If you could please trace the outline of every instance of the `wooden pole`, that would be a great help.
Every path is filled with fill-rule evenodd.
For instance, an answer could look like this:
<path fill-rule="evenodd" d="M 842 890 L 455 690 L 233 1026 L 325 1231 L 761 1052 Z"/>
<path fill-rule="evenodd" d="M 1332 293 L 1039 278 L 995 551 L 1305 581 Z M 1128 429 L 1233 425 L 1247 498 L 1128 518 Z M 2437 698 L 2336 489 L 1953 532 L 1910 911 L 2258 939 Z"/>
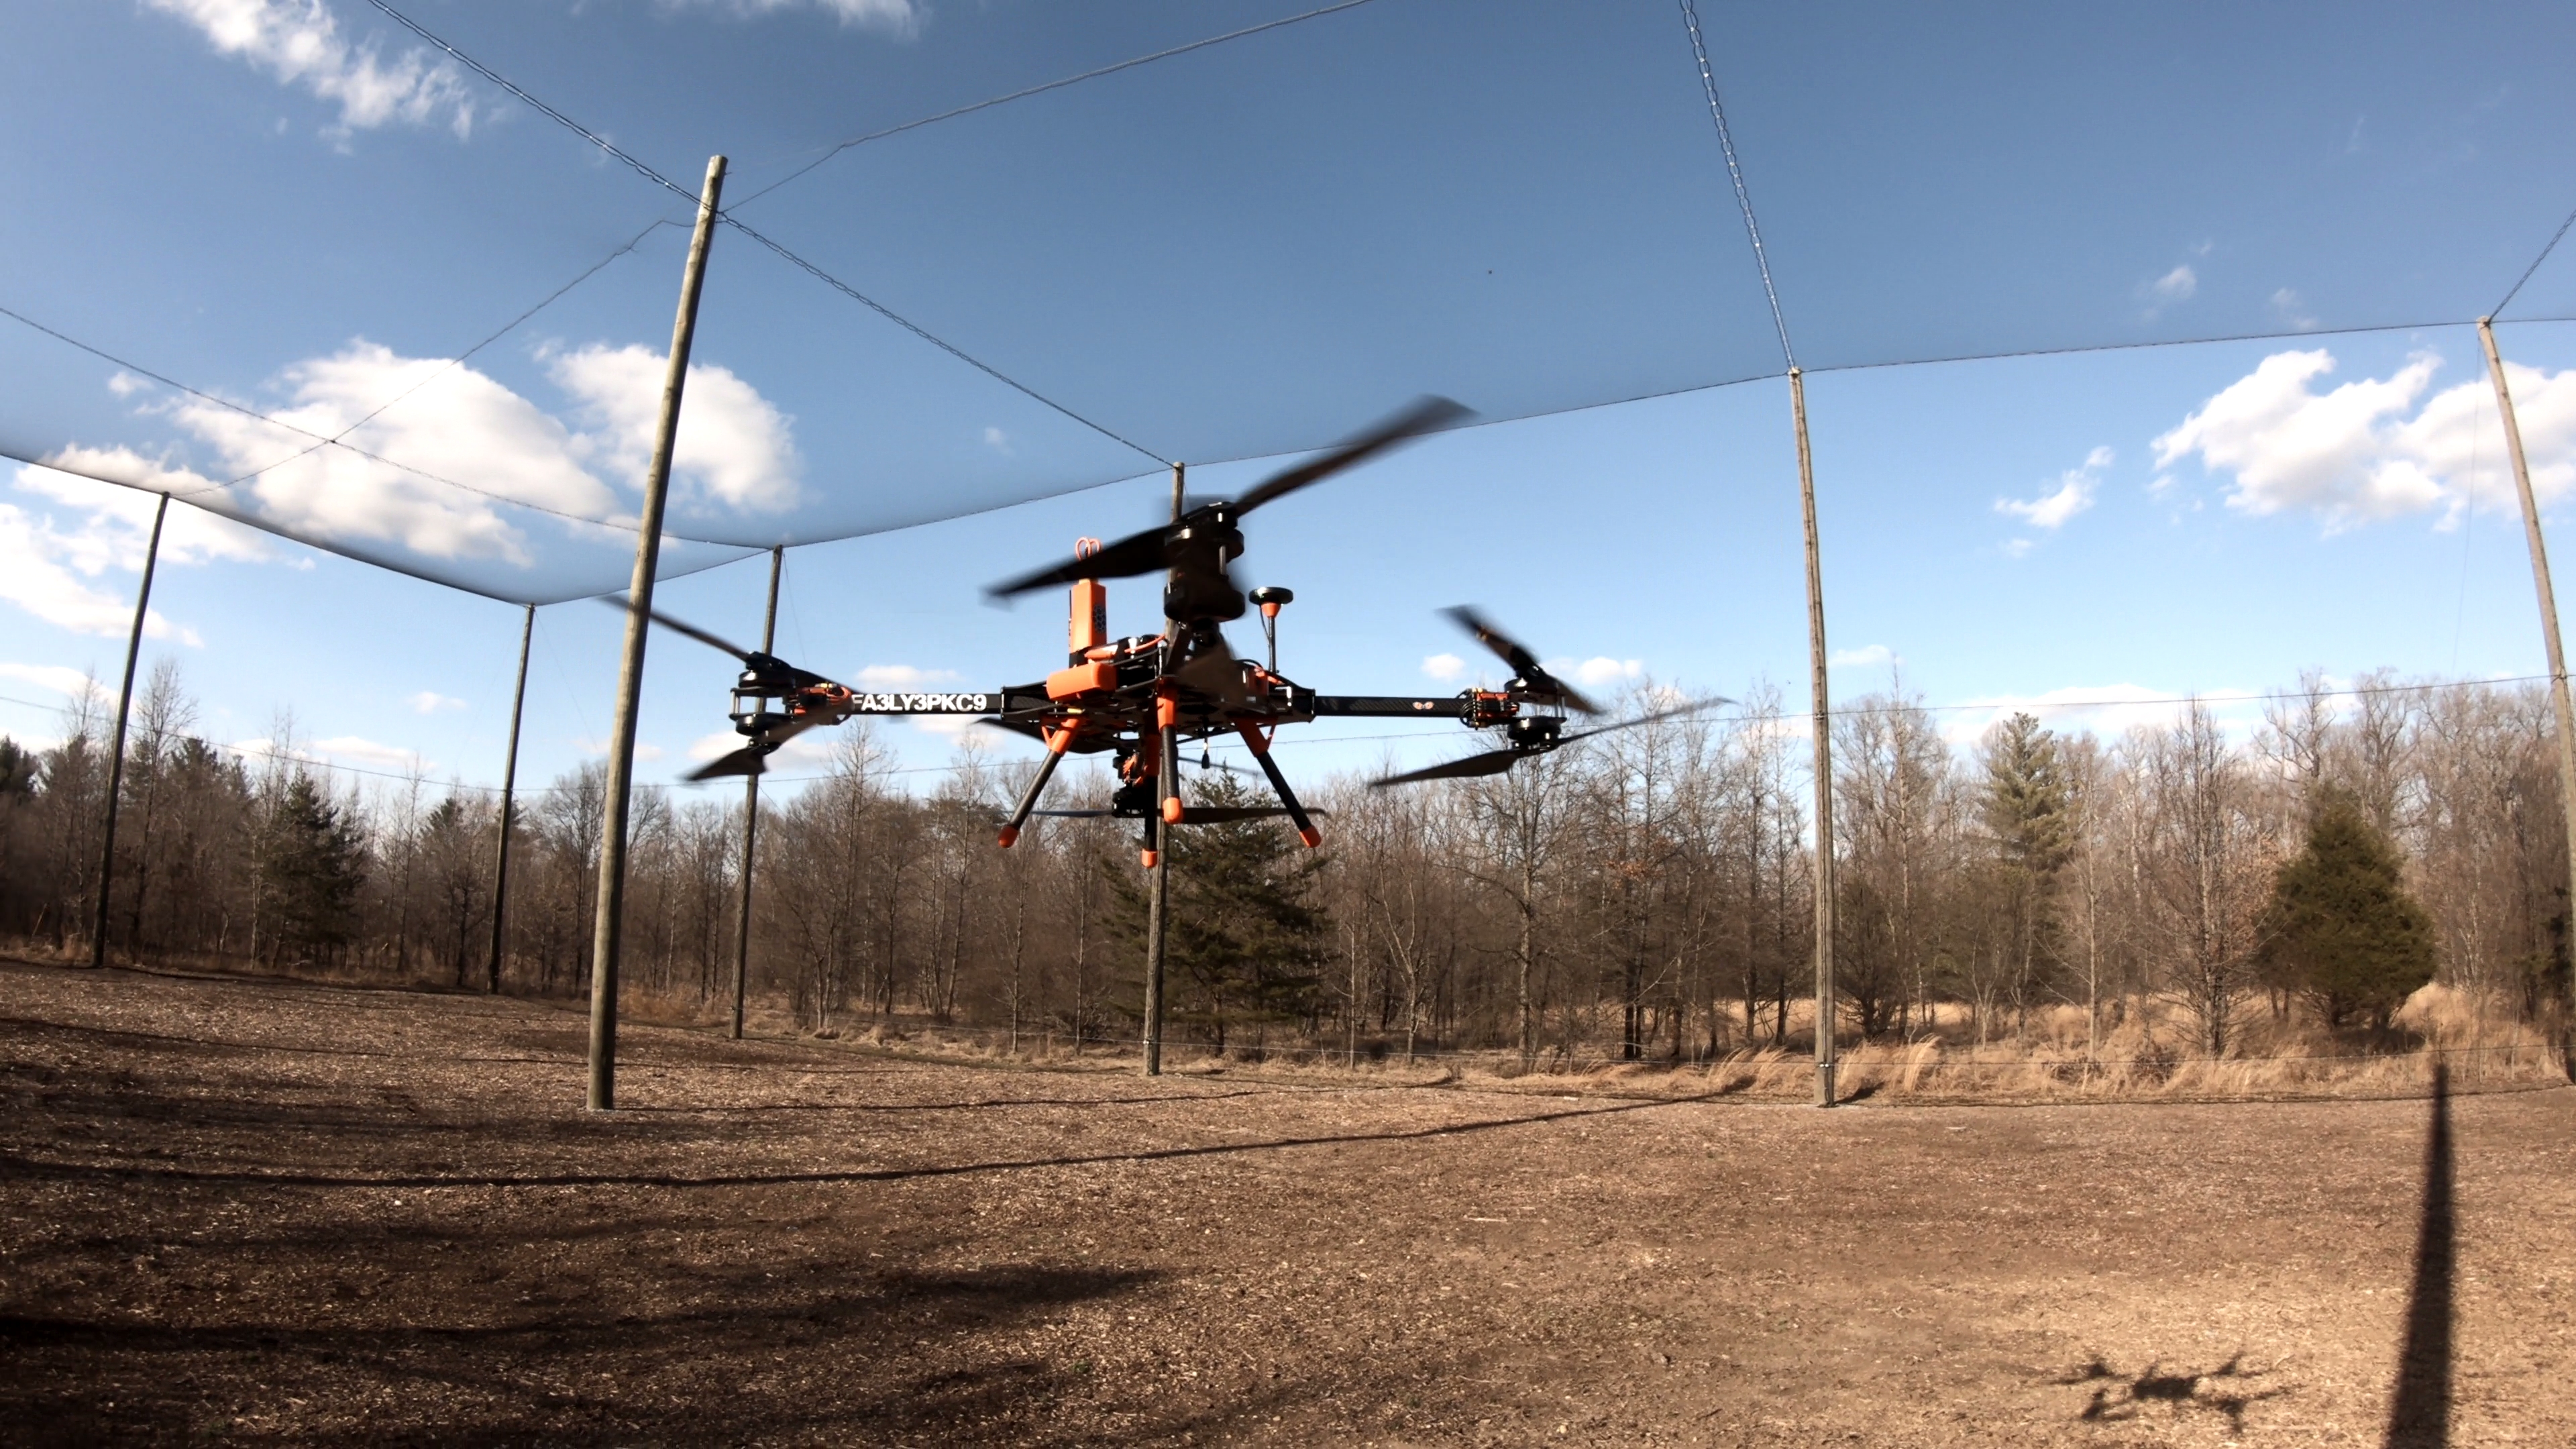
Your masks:
<path fill-rule="evenodd" d="M 753 921 L 753 886 L 760 775 L 754 772 L 746 778 L 746 798 L 740 874 L 741 888 L 730 1029 L 731 1038 L 739 1040 L 743 1034 L 748 955 Z M 783 564 L 783 546 L 773 548 L 761 649 L 764 655 L 773 651 L 776 614 Z"/>
<path fill-rule="evenodd" d="M 164 492 L 157 505 L 140 582 L 112 737 L 105 807 L 101 863 L 93 937 L 91 967 L 104 968 L 107 959 L 110 902 L 117 818 L 133 685 L 148 614 L 148 604 L 157 562 L 157 552 L 171 495 Z"/>
<path fill-rule="evenodd" d="M 1802 370 L 1792 365 L 1789 371 L 1804 531 L 1807 598 L 1812 680 L 1815 861 L 1815 1105 L 1828 1108 L 1836 1103 L 1834 940 L 1835 872 L 1827 644 L 1821 579 L 1820 548 Z"/>
<path fill-rule="evenodd" d="M 492 940 L 487 975 L 487 991 L 499 993 L 505 949 L 506 905 L 511 839 L 514 826 L 515 772 L 519 750 L 524 701 L 536 605 L 525 605 L 522 642 L 513 697 L 499 816 L 499 832 L 494 871 Z"/>
<path fill-rule="evenodd" d="M 637 710 L 673 449 L 708 252 L 719 208 L 727 159 L 718 154 L 709 161 L 684 274 L 642 508 L 618 692 L 607 762 L 592 966 L 587 1105 L 597 1111 L 613 1110 L 618 972 L 627 835 Z"/>
<path fill-rule="evenodd" d="M 2576 873 L 2576 702 L 2571 702 L 2569 676 L 2562 646 L 2560 625 L 2542 529 L 2517 418 L 2489 317 L 2476 323 L 2498 402 L 2533 570 L 2556 723 L 2556 738 L 2564 827 L 2568 838 L 2570 871 Z"/>
<path fill-rule="evenodd" d="M 1159 1076 L 1162 1068 L 1162 1044 L 1165 1010 L 1165 959 L 1168 922 L 1169 868 L 1174 827 L 1162 819 L 1162 805 L 1175 794 L 1178 759 L 1176 730 L 1158 729 L 1155 746 L 1158 757 L 1155 824 L 1156 860 L 1151 872 L 1144 1012 L 1143 1069 L 1146 1076 Z M 1172 467 L 1171 518 L 1176 523 L 1183 514 L 1185 466 L 1176 462 Z M 1176 647 L 1178 621 L 1165 619 L 1166 656 Z"/>

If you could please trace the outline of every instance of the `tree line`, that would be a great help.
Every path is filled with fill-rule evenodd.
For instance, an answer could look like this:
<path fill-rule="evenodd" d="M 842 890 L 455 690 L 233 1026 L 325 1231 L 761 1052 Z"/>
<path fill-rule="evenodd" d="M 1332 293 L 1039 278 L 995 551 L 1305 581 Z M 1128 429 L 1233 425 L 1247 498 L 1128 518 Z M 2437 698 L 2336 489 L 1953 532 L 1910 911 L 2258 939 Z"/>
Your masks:
<path fill-rule="evenodd" d="M 2499 1015 L 2560 1021 L 2569 985 L 2567 864 L 2546 695 L 2538 687 L 2403 681 L 2381 674 L 2339 692 L 2315 674 L 2271 700 L 2260 727 L 2232 735 L 2201 700 L 2110 740 L 2016 715 L 1962 742 L 1918 696 L 1894 687 L 1845 702 L 1833 717 L 1838 1031 L 1869 1040 L 1998 1043 L 2075 1030 L 2090 1045 L 2150 1016 L 2212 1058 L 2293 1026 L 2384 1039 L 2406 995 L 2436 977 Z M 1613 1060 L 1689 1062 L 1810 1041 L 1815 867 L 1806 720 L 1767 687 L 1727 714 L 1658 720 L 1527 761 L 1499 776 L 1384 791 L 1341 777 L 1317 789 L 1328 845 L 1310 853 L 1270 819 L 1174 831 L 1169 1038 L 1220 1052 L 1491 1053 L 1527 1068 Z M 763 800 L 748 985 L 755 1023 L 807 1033 L 977 1028 L 1009 1048 L 1132 1042 L 1141 1002 L 1146 882 L 1124 822 L 1044 818 L 1009 852 L 994 848 L 994 823 L 1031 768 L 973 747 L 923 790 L 864 726 L 849 726 L 823 774 Z M 206 743 L 175 665 L 163 661 L 139 692 L 124 770 L 107 936 L 116 957 L 475 987 L 490 968 L 498 801 L 488 792 L 418 780 L 340 786 L 288 748 L 253 758 Z M 729 1010 L 740 892 L 741 796 L 643 789 L 633 812 L 624 976 L 643 1007 L 709 1019 Z M 0 740 L 0 931 L 47 951 L 85 955 L 97 909 L 108 734 L 94 695 L 70 707 L 59 744 L 34 752 Z M 520 797 L 499 976 L 510 992 L 568 997 L 585 990 L 604 772 L 590 764 Z M 1262 803 L 1267 789 L 1192 761 L 1185 789 L 1208 804 Z M 1097 804 L 1106 782 L 1068 773 L 1058 798 Z M 1672 696 L 1647 687 L 1626 702 L 1634 713 Z"/>

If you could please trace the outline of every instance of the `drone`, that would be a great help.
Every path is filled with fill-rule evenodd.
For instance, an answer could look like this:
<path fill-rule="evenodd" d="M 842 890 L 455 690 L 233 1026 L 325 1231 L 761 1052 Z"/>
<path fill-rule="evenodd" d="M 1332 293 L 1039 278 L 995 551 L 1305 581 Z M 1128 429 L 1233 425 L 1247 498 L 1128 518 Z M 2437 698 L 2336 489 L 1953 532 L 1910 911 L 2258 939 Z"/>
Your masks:
<path fill-rule="evenodd" d="M 1285 816 L 1310 849 L 1323 837 L 1271 754 L 1282 726 L 1345 718 L 1452 719 L 1495 738 L 1492 749 L 1368 782 L 1373 788 L 1490 775 L 1590 736 L 1694 712 L 1724 701 L 1700 700 L 1606 726 L 1567 732 L 1567 712 L 1598 717 L 1601 708 L 1545 668 L 1536 655 L 1472 607 L 1449 608 L 1447 615 L 1514 671 L 1506 685 L 1437 697 L 1323 695 L 1279 673 L 1276 622 L 1295 594 L 1280 586 L 1238 589 L 1228 569 L 1247 547 L 1241 523 L 1254 510 L 1472 414 L 1448 398 L 1426 397 L 1319 456 L 1276 474 L 1234 499 L 1194 500 L 1172 521 L 1105 544 L 1083 538 L 1070 559 L 996 583 L 984 592 L 996 603 L 1048 587 L 1070 589 L 1066 664 L 1035 682 L 990 691 L 883 692 L 854 689 L 764 652 L 750 651 L 656 610 L 654 621 L 742 660 L 729 715 L 746 744 L 688 775 L 691 781 L 764 773 L 769 755 L 806 730 L 868 716 L 967 716 L 1040 742 L 1047 753 L 997 833 L 1001 848 L 1013 846 L 1031 816 L 1111 816 L 1140 822 L 1142 864 L 1156 866 L 1166 828 Z M 1191 806 L 1179 788 L 1180 748 L 1230 734 L 1245 743 L 1278 800 L 1276 806 Z M 1068 754 L 1111 755 L 1117 784 L 1107 810 L 1040 810 L 1055 769 Z M 1165 571 L 1163 633 L 1110 639 L 1105 581 Z M 1257 608 L 1267 648 L 1261 663 L 1235 656 L 1221 629 Z"/>

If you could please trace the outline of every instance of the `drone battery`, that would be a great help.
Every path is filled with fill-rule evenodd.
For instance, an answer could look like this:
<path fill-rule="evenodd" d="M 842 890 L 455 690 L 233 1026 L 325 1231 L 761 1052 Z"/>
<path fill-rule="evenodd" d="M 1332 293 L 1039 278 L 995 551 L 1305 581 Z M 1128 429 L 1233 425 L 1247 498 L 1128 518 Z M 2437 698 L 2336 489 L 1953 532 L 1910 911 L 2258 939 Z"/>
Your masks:
<path fill-rule="evenodd" d="M 1070 601 L 1069 660 L 1079 664 L 1086 652 L 1107 642 L 1106 605 L 1106 587 L 1099 580 L 1081 578 L 1071 586 Z"/>
<path fill-rule="evenodd" d="M 1115 662 L 1082 662 L 1050 674 L 1046 682 L 1046 691 L 1051 700 L 1065 700 L 1114 688 L 1117 682 L 1117 670 Z"/>

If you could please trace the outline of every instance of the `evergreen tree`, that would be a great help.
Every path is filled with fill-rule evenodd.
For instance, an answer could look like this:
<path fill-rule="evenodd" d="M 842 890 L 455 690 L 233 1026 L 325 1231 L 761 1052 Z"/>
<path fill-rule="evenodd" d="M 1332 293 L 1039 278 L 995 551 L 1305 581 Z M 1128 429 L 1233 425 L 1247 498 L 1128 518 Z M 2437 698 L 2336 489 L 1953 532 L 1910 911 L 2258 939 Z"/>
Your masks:
<path fill-rule="evenodd" d="M 2015 713 L 2002 724 L 1988 745 L 1980 814 L 1997 852 L 2007 969 L 2003 983 L 2017 1007 L 2023 1007 L 2054 951 L 2056 882 L 2072 856 L 2074 839 L 2070 792 L 2056 737 L 2027 713 Z"/>
<path fill-rule="evenodd" d="M 1300 846 L 1278 818 L 1262 818 L 1221 824 L 1176 826 L 1164 831 L 1171 876 L 1165 962 L 1169 1020 L 1197 1025 L 1220 1053 L 1234 1028 L 1251 1022 L 1297 1020 L 1311 1014 L 1329 921 L 1311 897 L 1325 858 Z M 1115 927 L 1142 954 L 1147 924 L 1148 886 L 1121 869 L 1113 875 Z M 1192 803 L 1215 807 L 1265 804 L 1233 778 L 1220 774 L 1191 780 Z"/>
<path fill-rule="evenodd" d="M 2401 860 L 2393 843 L 2372 824 L 2353 795 L 2337 787 L 2322 787 L 2313 808 L 2303 851 L 2279 869 L 2266 916 L 2265 964 L 2271 973 L 2312 997 L 2332 1027 L 2362 1011 L 2383 1031 L 2398 1006 L 2435 974 L 2435 948 L 2431 919 L 2403 885 Z"/>
<path fill-rule="evenodd" d="M 310 775 L 298 772 L 278 798 L 267 847 L 260 865 L 262 881 L 272 904 L 272 948 L 280 961 L 333 961 L 352 938 L 356 925 L 356 903 L 366 878 L 364 844 L 358 828 L 324 796 Z"/>

